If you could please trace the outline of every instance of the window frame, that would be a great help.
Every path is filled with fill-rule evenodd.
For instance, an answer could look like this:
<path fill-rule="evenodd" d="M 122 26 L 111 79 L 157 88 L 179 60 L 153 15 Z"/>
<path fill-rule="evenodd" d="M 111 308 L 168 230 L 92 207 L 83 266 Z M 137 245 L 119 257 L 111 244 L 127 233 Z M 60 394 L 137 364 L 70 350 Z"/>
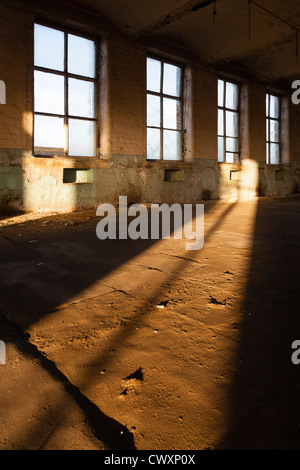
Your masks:
<path fill-rule="evenodd" d="M 32 148 L 34 157 L 44 157 L 79 158 L 96 158 L 100 142 L 99 119 L 99 70 L 98 49 L 99 45 L 97 37 L 60 25 L 39 18 L 35 18 L 33 24 L 33 28 L 38 25 L 53 29 L 64 34 L 64 69 L 63 71 L 35 65 L 34 54 L 33 57 L 33 76 L 32 85 L 33 107 Z M 60 114 L 35 111 L 35 71 L 64 77 L 64 114 Z M 60 155 L 35 152 L 35 148 L 34 144 L 35 140 L 35 116 L 55 117 L 64 119 L 64 154 Z M 95 42 L 95 77 L 89 77 L 68 72 L 68 34 Z M 72 115 L 68 113 L 69 103 L 69 79 L 75 79 L 89 82 L 94 84 L 94 118 Z M 74 119 L 91 122 L 94 122 L 95 127 L 94 150 L 94 156 L 90 155 L 85 156 L 69 155 L 69 119 Z M 33 36 L 33 43 L 35 48 L 35 39 Z"/>
<path fill-rule="evenodd" d="M 168 59 L 150 54 L 147 54 L 146 59 L 146 148 L 147 150 L 147 134 L 148 128 L 153 129 L 160 129 L 160 158 L 148 158 L 146 150 L 146 161 L 153 161 L 178 162 L 183 161 L 183 131 L 184 127 L 183 122 L 183 108 L 184 104 L 183 93 L 184 87 L 183 83 L 184 71 L 184 65 L 178 62 Z M 180 129 L 178 130 L 163 127 L 163 99 L 165 98 L 180 102 Z M 163 94 L 164 76 L 164 64 L 167 64 L 175 66 L 179 68 L 181 73 L 180 80 L 180 92 L 179 97 L 173 95 Z M 165 159 L 163 150 L 164 144 L 163 136 L 164 130 L 168 130 L 175 131 L 179 132 L 180 138 L 179 148 L 180 152 L 180 159 Z M 151 59 L 159 61 L 161 63 L 160 92 L 151 91 L 147 89 L 147 59 Z M 147 119 L 147 110 L 148 112 L 147 101 L 148 95 L 156 96 L 160 98 L 160 126 L 148 126 Z"/>
<path fill-rule="evenodd" d="M 217 131 L 217 149 L 218 153 L 217 158 L 218 164 L 239 164 L 241 160 L 240 155 L 241 148 L 240 133 L 241 111 L 241 83 L 237 80 L 230 78 L 222 76 L 217 76 L 217 91 L 218 89 L 218 84 L 219 80 L 223 81 L 224 85 L 223 96 L 223 102 L 224 106 L 219 106 L 218 95 L 217 96 L 218 111 L 217 122 L 219 118 L 219 111 L 221 110 L 223 113 L 223 122 L 224 130 L 223 135 L 219 135 L 219 128 Z M 236 110 L 226 107 L 226 83 L 230 83 L 238 87 L 238 91 L 237 108 Z M 226 112 L 229 112 L 237 114 L 237 137 L 231 137 L 226 135 Z M 238 140 L 238 152 L 226 152 L 226 138 L 232 138 Z M 223 149 L 224 159 L 222 163 L 218 158 L 219 154 L 219 137 L 223 138 Z M 237 161 L 229 162 L 226 161 L 226 153 L 230 153 L 237 156 Z"/>
<path fill-rule="evenodd" d="M 268 104 L 268 112 L 266 109 L 266 161 L 265 159 L 267 165 L 277 165 L 281 164 L 281 95 L 268 90 L 266 92 L 265 99 L 269 95 Z M 278 118 L 272 118 L 270 115 L 270 97 L 272 96 L 278 99 Z M 271 144 L 275 144 L 278 145 L 278 163 L 270 163 L 270 152 Z M 275 121 L 278 122 L 278 142 L 271 141 L 271 121 Z M 268 137 L 270 139 L 267 139 L 267 135 Z"/>

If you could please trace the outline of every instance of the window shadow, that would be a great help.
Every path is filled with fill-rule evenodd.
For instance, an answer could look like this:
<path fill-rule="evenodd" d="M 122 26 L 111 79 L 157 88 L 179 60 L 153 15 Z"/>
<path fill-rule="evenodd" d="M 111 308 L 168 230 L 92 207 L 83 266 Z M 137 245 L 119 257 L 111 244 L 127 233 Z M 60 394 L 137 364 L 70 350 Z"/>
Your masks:
<path fill-rule="evenodd" d="M 48 317 L 91 285 L 101 281 L 104 277 L 156 244 L 158 240 L 98 240 L 96 236 L 96 224 L 100 218 L 94 218 L 82 221 L 72 219 L 72 214 L 65 216 L 35 220 L 26 225 L 20 224 L 8 226 L 1 230 L 0 242 L 1 263 L 2 267 L 0 277 L 2 310 L 11 323 L 16 326 L 23 335 L 30 326 Z M 90 419 L 96 430 L 103 430 L 97 435 L 111 448 L 134 449 L 132 434 L 116 421 L 108 417 L 83 394 L 76 385 L 72 384 L 53 362 L 44 357 L 35 346 L 31 345 L 25 334 L 27 355 L 40 359 L 44 367 L 55 377 L 65 383 L 66 388 Z M 111 338 L 110 347 L 115 349 L 120 355 L 126 338 L 131 335 L 137 321 L 143 318 L 159 300 L 166 285 L 162 284 L 142 304 L 128 323 Z M 194 256 L 193 252 L 189 252 L 189 260 L 184 259 L 176 266 L 176 270 L 166 279 L 169 285 L 182 271 L 190 259 Z M 208 241 L 211 232 L 217 229 L 234 205 L 224 209 L 223 214 L 205 236 Z M 104 351 L 103 356 L 95 358 L 97 366 L 107 367 L 111 357 L 108 351 Z M 86 366 L 85 388 L 90 386 L 88 372 L 96 366 L 89 362 Z M 211 201 L 206 204 L 205 213 L 210 212 L 215 206 L 215 202 Z M 172 226 L 173 231 L 179 228 Z M 37 428 L 33 433 L 39 433 Z M 58 404 L 58 414 L 60 409 Z"/>
<path fill-rule="evenodd" d="M 258 203 L 253 239 L 253 246 L 245 300 L 243 307 L 243 319 L 240 331 L 239 362 L 231 396 L 231 407 L 229 417 L 229 431 L 217 448 L 224 449 L 242 449 L 275 450 L 298 449 L 300 441 L 299 427 L 300 417 L 299 389 L 300 385 L 300 370 L 291 361 L 292 350 L 291 345 L 300 335 L 299 267 L 300 261 L 299 238 L 300 237 L 299 198 L 285 198 L 271 201 L 260 199 Z"/>

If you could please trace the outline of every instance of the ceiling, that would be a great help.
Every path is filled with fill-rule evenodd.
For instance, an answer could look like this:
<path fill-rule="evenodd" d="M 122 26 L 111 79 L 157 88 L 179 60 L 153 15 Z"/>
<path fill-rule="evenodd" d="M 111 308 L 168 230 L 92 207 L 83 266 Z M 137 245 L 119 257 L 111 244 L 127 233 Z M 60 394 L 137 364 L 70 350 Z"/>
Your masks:
<path fill-rule="evenodd" d="M 300 0 L 294 0 L 250 0 L 250 38 L 249 34 L 249 0 L 243 0 L 158 0 L 74 0 L 71 4 L 96 13 L 114 25 L 120 31 L 132 37 L 146 37 L 166 43 L 180 46 L 198 55 L 203 62 L 216 64 L 223 63 L 243 68 L 263 80 L 292 80 L 300 76 L 300 33 L 299 37 L 299 63 L 296 56 L 297 30 L 300 26 Z M 70 4 L 70 0 L 66 0 L 60 3 Z"/>

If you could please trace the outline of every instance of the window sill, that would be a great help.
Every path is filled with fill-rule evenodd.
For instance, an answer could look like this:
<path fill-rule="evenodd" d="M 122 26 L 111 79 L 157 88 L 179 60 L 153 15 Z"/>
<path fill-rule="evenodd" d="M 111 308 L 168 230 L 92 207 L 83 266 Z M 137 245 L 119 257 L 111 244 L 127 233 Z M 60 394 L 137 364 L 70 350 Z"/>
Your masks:
<path fill-rule="evenodd" d="M 218 165 L 221 166 L 229 166 L 231 168 L 240 168 L 241 164 L 241 162 L 235 162 L 231 163 L 223 162 L 218 162 Z"/>
<path fill-rule="evenodd" d="M 75 159 L 84 159 L 88 160 L 89 159 L 93 160 L 99 157 L 95 156 L 79 156 L 61 155 L 57 155 L 37 154 L 33 153 L 32 156 L 35 158 L 47 158 L 66 159 L 70 159 L 68 160 Z"/>
<path fill-rule="evenodd" d="M 153 163 L 153 162 L 157 162 L 166 164 L 170 163 L 171 164 L 179 164 L 184 163 L 186 162 L 182 159 L 178 160 L 174 159 L 174 160 L 154 159 L 146 159 L 146 162 Z"/>
<path fill-rule="evenodd" d="M 265 164 L 269 169 L 269 167 L 276 168 L 280 169 L 280 168 L 284 167 L 288 167 L 290 165 L 286 163 L 285 164 L 283 163 L 275 163 L 277 164 L 271 163 L 265 163 Z"/>

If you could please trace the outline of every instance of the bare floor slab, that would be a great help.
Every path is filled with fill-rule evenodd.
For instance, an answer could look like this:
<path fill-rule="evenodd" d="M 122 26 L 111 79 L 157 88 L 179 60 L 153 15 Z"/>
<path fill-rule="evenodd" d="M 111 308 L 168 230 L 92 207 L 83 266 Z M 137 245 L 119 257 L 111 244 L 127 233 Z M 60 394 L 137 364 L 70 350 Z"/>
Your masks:
<path fill-rule="evenodd" d="M 32 220 L 26 215 L 0 221 L 1 270 L 0 274 L 2 326 L 0 339 L 8 342 L 6 365 L 0 365 L 0 398 L 6 410 L 0 417 L 2 430 L 0 448 L 130 449 L 281 449 L 298 448 L 300 443 L 299 369 L 291 362 L 291 343 L 300 337 L 299 266 L 300 198 L 296 196 L 283 199 L 264 198 L 246 202 L 227 203 L 210 201 L 205 204 L 205 242 L 202 250 L 186 251 L 185 240 L 99 240 L 96 236 L 97 217 L 91 211 L 41 217 Z M 33 384 L 30 400 L 23 400 L 26 383 Z"/>

